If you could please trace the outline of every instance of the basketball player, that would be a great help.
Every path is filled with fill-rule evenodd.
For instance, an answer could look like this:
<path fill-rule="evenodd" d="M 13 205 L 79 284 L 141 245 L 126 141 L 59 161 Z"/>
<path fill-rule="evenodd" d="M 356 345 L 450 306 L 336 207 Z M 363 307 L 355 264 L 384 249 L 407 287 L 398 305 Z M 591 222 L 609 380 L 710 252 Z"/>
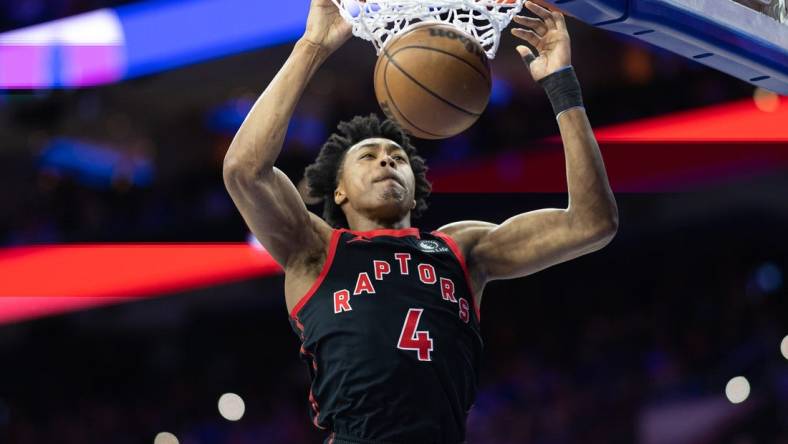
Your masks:
<path fill-rule="evenodd" d="M 405 134 L 391 121 L 379 121 L 375 116 L 355 118 L 339 125 L 339 133 L 332 134 L 306 173 L 311 195 L 325 199 L 322 218 L 308 211 L 294 184 L 274 165 L 282 147 L 289 119 L 310 78 L 326 59 L 351 36 L 350 29 L 330 0 L 312 0 L 305 33 L 282 68 L 255 104 L 234 139 L 225 158 L 224 181 L 246 224 L 285 271 L 285 297 L 291 323 L 302 342 L 301 357 L 307 362 L 312 382 L 308 397 L 313 425 L 326 430 L 329 443 L 464 443 L 466 419 L 476 394 L 482 344 L 479 327 L 479 308 L 487 281 L 521 277 L 602 248 L 611 241 L 617 230 L 617 209 L 598 147 L 582 104 L 580 89 L 570 63 L 570 44 L 563 16 L 529 2 L 525 6 L 539 18 L 517 17 L 516 22 L 526 27 L 512 31 L 538 51 L 536 57 L 526 45 L 517 47 L 535 80 L 544 86 L 556 113 L 565 150 L 570 205 L 563 209 L 544 209 L 515 215 L 501 224 L 460 220 L 428 233 L 411 225 L 411 217 L 425 210 L 430 187 L 425 177 L 426 166 Z"/>

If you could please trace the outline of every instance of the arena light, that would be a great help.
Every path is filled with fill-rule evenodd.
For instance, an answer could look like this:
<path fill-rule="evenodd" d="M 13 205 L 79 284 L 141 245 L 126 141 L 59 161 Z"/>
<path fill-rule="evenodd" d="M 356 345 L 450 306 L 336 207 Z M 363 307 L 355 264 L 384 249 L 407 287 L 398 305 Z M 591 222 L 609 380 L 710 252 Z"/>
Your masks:
<path fill-rule="evenodd" d="M 125 32 L 127 56 L 127 77 L 133 77 L 256 48 L 287 42 L 296 38 L 303 32 L 310 1 L 306 0 L 293 0 L 274 2 L 255 0 L 154 0 L 125 5 L 115 9 Z"/>
<path fill-rule="evenodd" d="M 238 395 L 234 393 L 225 393 L 220 398 L 218 402 L 218 408 L 222 417 L 229 421 L 237 421 L 241 419 L 245 412 L 245 404 L 242 398 Z"/>
<path fill-rule="evenodd" d="M 731 403 L 736 404 L 742 403 L 749 397 L 750 391 L 750 385 L 748 380 L 742 376 L 738 376 L 731 379 L 727 384 L 725 390 L 726 396 Z"/>
<path fill-rule="evenodd" d="M 775 93 L 762 88 L 756 88 L 754 92 L 753 97 L 756 107 L 763 112 L 776 112 L 779 108 L 781 99 L 779 95 Z"/>
<path fill-rule="evenodd" d="M 759 109 L 754 100 L 744 100 L 692 110 L 677 112 L 662 116 L 595 129 L 595 134 L 600 143 L 617 142 L 701 142 L 705 143 L 716 142 L 726 143 L 737 142 L 784 142 L 788 142 L 788 128 L 785 124 L 788 120 L 788 97 L 775 95 L 767 101 L 777 101 L 768 105 L 768 110 Z"/>
<path fill-rule="evenodd" d="M 772 293 L 780 289 L 783 284 L 783 278 L 781 269 L 774 262 L 767 262 L 762 264 L 755 270 L 754 277 L 754 281 L 760 291 L 767 294 Z"/>
<path fill-rule="evenodd" d="M 620 192 L 677 192 L 690 190 L 697 186 L 780 172 L 788 170 L 788 126 L 788 98 L 780 97 L 779 107 L 770 113 L 759 110 L 752 99 L 745 100 L 594 129 L 602 152 L 613 191 Z M 435 166 L 430 173 L 434 192 L 566 192 L 565 159 L 559 136 L 555 136 L 533 144 L 527 149 L 490 158 L 472 159 L 444 169 Z"/>
<path fill-rule="evenodd" d="M 179 441 L 175 435 L 169 432 L 159 432 L 154 439 L 154 444 L 179 444 Z"/>
<path fill-rule="evenodd" d="M 118 16 L 112 9 L 103 9 L 71 17 L 0 34 L 0 88 L 13 89 L 29 89 L 67 86 L 80 87 L 113 82 L 122 78 L 125 66 L 124 35 Z"/>
<path fill-rule="evenodd" d="M 183 291 L 280 273 L 281 269 L 268 253 L 257 250 L 244 243 L 206 244 L 116 244 L 35 246 L 0 249 L 0 323 L 15 321 L 147 297 Z"/>
<path fill-rule="evenodd" d="M 0 89 L 21 89 L 74 88 L 104 84 L 252 49 L 292 41 L 303 31 L 310 0 L 292 0 L 273 3 L 255 0 L 152 0 L 125 5 L 112 9 L 103 9 L 0 34 Z"/>

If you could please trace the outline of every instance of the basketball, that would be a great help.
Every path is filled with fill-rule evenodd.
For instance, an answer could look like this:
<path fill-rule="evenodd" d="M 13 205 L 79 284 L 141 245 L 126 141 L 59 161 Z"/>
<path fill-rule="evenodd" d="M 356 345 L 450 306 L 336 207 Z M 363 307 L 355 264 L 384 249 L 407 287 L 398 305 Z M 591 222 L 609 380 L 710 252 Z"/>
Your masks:
<path fill-rule="evenodd" d="M 492 86 L 489 60 L 482 47 L 472 36 L 450 25 L 433 22 L 423 22 L 416 25 L 398 35 L 385 46 L 377 61 L 374 80 L 376 96 L 383 111 L 390 118 L 397 121 L 408 134 L 424 139 L 443 139 L 459 134 L 475 123 L 488 104 Z"/>

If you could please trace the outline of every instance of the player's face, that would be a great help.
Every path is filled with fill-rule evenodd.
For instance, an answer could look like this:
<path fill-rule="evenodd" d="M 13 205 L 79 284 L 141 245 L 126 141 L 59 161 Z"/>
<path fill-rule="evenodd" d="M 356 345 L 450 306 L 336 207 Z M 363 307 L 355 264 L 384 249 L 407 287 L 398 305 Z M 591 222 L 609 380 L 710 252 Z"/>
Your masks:
<path fill-rule="evenodd" d="M 392 221 L 398 221 L 415 207 L 415 178 L 410 165 L 410 160 L 404 150 L 394 141 L 383 138 L 370 138 L 357 143 L 346 152 L 340 172 L 339 183 L 335 193 L 335 202 L 343 208 L 345 212 L 354 211 L 363 214 L 372 219 Z"/>

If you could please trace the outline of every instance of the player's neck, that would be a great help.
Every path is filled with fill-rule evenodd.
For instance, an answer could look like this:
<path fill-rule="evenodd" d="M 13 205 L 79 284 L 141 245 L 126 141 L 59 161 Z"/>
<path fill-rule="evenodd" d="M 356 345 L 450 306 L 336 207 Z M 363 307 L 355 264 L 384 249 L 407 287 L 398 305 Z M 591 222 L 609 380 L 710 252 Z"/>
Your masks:
<path fill-rule="evenodd" d="M 385 229 L 392 229 L 397 230 L 402 229 L 411 228 L 410 219 L 409 214 L 403 218 L 397 221 L 387 221 L 367 219 L 363 217 L 353 218 L 348 218 L 350 230 L 355 231 L 371 231 Z"/>

